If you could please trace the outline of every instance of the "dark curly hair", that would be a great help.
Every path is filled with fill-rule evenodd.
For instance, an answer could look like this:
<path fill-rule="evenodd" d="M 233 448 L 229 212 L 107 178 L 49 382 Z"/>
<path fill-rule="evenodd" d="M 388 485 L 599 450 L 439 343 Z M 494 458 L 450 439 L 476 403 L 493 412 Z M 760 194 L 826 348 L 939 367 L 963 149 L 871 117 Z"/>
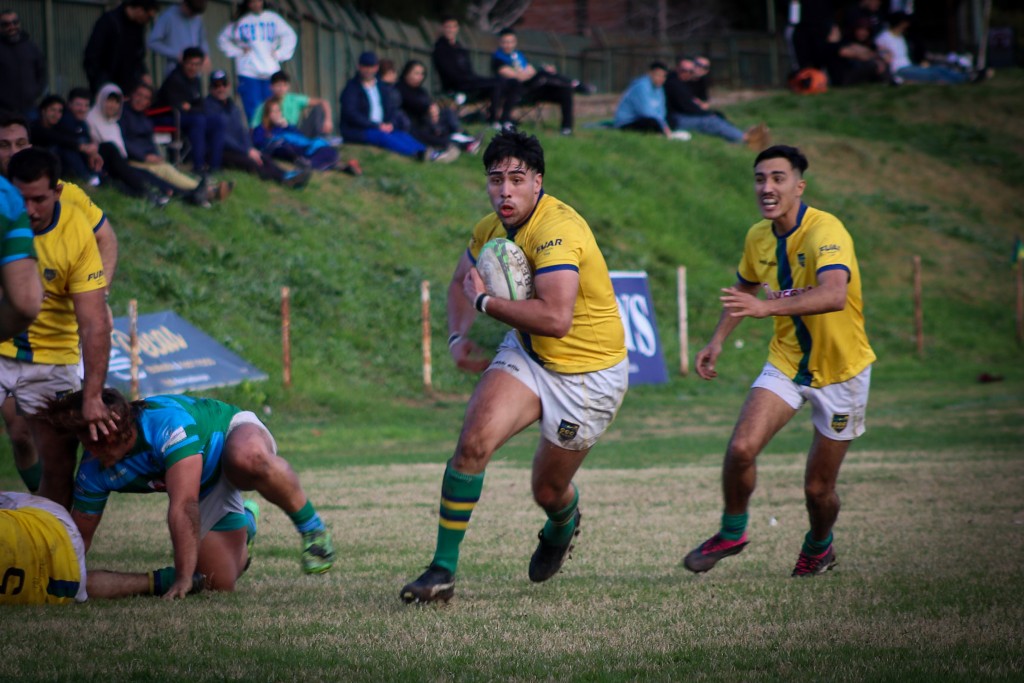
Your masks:
<path fill-rule="evenodd" d="M 483 155 L 483 163 L 485 171 L 489 171 L 496 164 L 510 158 L 518 159 L 529 169 L 533 170 L 542 175 L 545 171 L 544 152 L 539 140 L 535 136 L 516 131 L 503 131 L 493 137 Z"/>
<path fill-rule="evenodd" d="M 101 395 L 103 401 L 120 427 L 117 431 L 106 435 L 100 434 L 100 440 L 110 445 L 122 445 L 135 437 L 132 430 L 124 427 L 135 422 L 143 409 L 146 402 L 142 400 L 130 402 L 117 390 L 112 388 L 104 388 Z M 88 430 L 89 422 L 82 416 L 83 394 L 81 390 L 50 400 L 44 415 L 48 422 L 57 430 L 66 434 L 80 435 Z"/>

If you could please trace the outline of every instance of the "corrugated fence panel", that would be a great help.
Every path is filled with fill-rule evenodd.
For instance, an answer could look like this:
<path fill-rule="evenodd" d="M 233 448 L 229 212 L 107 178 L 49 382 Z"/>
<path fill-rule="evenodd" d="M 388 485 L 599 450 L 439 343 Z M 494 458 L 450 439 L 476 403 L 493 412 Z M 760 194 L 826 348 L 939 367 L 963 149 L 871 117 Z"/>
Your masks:
<path fill-rule="evenodd" d="M 367 49 L 394 60 L 399 69 L 411 57 L 428 63 L 430 81 L 435 90 L 439 87 L 431 65 L 430 53 L 441 28 L 437 22 L 423 18 L 415 25 L 363 14 L 349 3 L 336 0 L 278 0 L 272 4 L 299 34 L 299 47 L 293 60 L 285 66 L 300 90 L 334 100 L 355 69 L 356 57 Z M 611 93 L 623 89 L 633 78 L 645 72 L 652 58 L 672 59 L 672 46 L 659 46 L 631 35 L 595 29 L 593 39 L 525 30 L 520 32 L 520 47 L 533 64 L 552 63 L 563 73 L 598 85 Z M 117 5 L 117 0 L 0 0 L 0 5 L 17 11 L 30 38 L 48 55 L 51 91 L 64 95 L 72 87 L 86 84 L 81 58 L 93 25 L 103 12 Z M 689 50 L 702 47 L 713 58 L 717 83 L 748 87 L 772 86 L 779 68 L 770 61 L 783 53 L 770 35 L 734 34 L 687 41 Z M 211 48 L 212 66 L 234 75 L 234 64 L 215 46 L 218 35 L 231 20 L 236 0 L 210 0 L 203 18 Z M 462 25 L 461 38 L 470 51 L 475 70 L 482 74 L 490 74 L 490 56 L 497 44 L 495 35 Z M 159 85 L 162 73 L 157 59 L 150 57 L 149 64 Z M 161 10 L 171 6 L 179 0 L 161 0 Z"/>
<path fill-rule="evenodd" d="M 103 13 L 103 6 L 96 4 L 70 3 L 54 3 L 54 16 L 51 23 L 54 33 L 52 45 L 53 54 L 48 55 L 48 59 L 53 61 L 50 70 L 53 75 L 50 85 L 51 91 L 66 96 L 71 87 L 88 87 L 88 82 L 82 65 L 85 48 L 91 32 L 91 27 Z"/>
<path fill-rule="evenodd" d="M 294 60 L 301 69 L 301 72 L 296 79 L 297 91 L 314 96 L 320 96 L 320 86 L 317 65 L 319 58 L 319 52 L 317 48 L 317 25 L 312 21 L 304 19 L 301 23 L 299 39 L 299 47 Z"/>

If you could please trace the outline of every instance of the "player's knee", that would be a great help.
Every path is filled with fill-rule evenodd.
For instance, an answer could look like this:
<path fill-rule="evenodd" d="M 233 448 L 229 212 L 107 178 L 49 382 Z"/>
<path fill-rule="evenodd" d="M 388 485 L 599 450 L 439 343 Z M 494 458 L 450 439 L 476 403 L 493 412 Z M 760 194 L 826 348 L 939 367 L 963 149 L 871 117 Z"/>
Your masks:
<path fill-rule="evenodd" d="M 477 472 L 483 470 L 494 448 L 480 439 L 464 436 L 460 441 L 459 446 L 453 460 L 456 469 L 465 472 Z"/>
<path fill-rule="evenodd" d="M 236 578 L 231 576 L 227 573 L 221 573 L 206 577 L 206 590 L 225 592 L 233 592 L 235 587 Z"/>
<path fill-rule="evenodd" d="M 533 483 L 533 496 L 536 503 L 543 509 L 556 511 L 564 506 L 562 500 L 565 494 L 565 490 L 560 490 L 550 484 L 544 483 Z"/>
<path fill-rule="evenodd" d="M 758 454 L 758 446 L 754 441 L 735 436 L 729 443 L 726 454 L 728 460 L 735 464 L 741 464 L 746 465 L 752 463 L 756 458 Z"/>
<path fill-rule="evenodd" d="M 831 483 L 819 480 L 805 482 L 804 490 L 806 502 L 810 505 L 815 505 L 828 501 L 835 496 L 835 487 Z"/>

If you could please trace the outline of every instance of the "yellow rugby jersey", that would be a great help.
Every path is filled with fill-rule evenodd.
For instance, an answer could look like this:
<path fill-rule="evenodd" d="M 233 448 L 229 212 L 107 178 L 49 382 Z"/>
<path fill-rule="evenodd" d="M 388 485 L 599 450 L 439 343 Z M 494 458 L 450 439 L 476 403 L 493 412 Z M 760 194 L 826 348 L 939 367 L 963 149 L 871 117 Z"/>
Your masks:
<path fill-rule="evenodd" d="M 0 604 L 57 604 L 74 602 L 82 581 L 81 566 L 67 530 L 54 514 L 38 507 L 23 507 L 19 509 L 0 509 L 0 600 Z"/>
<path fill-rule="evenodd" d="M 95 232 L 99 228 L 105 217 L 104 213 L 80 187 L 72 183 L 61 180 L 60 182 L 63 187 L 60 200 L 63 205 L 73 205 L 81 211 L 85 217 L 87 224 L 91 225 L 92 232 Z"/>
<path fill-rule="evenodd" d="M 783 237 L 774 235 L 771 220 L 762 220 L 751 227 L 746 238 L 744 252 L 737 274 L 741 281 L 761 286 L 767 299 L 796 296 L 816 286 L 818 273 L 834 269 L 844 270 L 848 275 L 847 302 L 842 311 L 806 316 L 774 316 L 774 337 L 770 343 L 768 360 L 796 383 L 817 388 L 845 381 L 857 375 L 876 359 L 865 332 L 860 274 L 852 239 L 842 223 L 832 215 L 801 204 L 796 227 Z"/>
<path fill-rule="evenodd" d="M 579 284 L 570 331 L 561 339 L 518 332 L 524 347 L 533 359 L 549 370 L 568 374 L 597 371 L 614 366 L 626 357 L 625 336 L 607 265 L 588 224 L 574 209 L 542 191 L 537 205 L 525 223 L 510 232 L 506 231 L 496 213 L 489 214 L 475 226 L 467 251 L 474 265 L 481 248 L 490 239 L 504 237 L 513 240 L 524 252 L 535 277 L 557 270 L 570 269 L 579 272 Z"/>
<path fill-rule="evenodd" d="M 55 206 L 53 224 L 34 236 L 34 245 L 38 255 L 38 265 L 44 288 L 44 297 L 41 312 L 26 332 L 0 344 L 0 355 L 28 362 L 58 365 L 77 364 L 79 360 L 79 336 L 72 295 L 106 288 L 103 268 L 90 219 L 74 205 L 59 201 Z"/>

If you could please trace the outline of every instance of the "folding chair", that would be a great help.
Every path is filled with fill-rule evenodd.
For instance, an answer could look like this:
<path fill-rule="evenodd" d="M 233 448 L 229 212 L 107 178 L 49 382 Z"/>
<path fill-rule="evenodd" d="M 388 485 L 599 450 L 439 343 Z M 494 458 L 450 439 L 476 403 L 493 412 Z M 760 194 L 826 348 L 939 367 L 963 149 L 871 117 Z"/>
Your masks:
<path fill-rule="evenodd" d="M 177 109 L 167 106 L 148 109 L 145 113 L 148 118 L 155 119 L 171 114 L 173 118 L 173 124 L 154 122 L 154 141 L 168 150 L 168 160 L 175 166 L 180 166 L 187 156 L 190 150 L 188 142 L 181 134 L 180 119 L 180 113 Z"/>

